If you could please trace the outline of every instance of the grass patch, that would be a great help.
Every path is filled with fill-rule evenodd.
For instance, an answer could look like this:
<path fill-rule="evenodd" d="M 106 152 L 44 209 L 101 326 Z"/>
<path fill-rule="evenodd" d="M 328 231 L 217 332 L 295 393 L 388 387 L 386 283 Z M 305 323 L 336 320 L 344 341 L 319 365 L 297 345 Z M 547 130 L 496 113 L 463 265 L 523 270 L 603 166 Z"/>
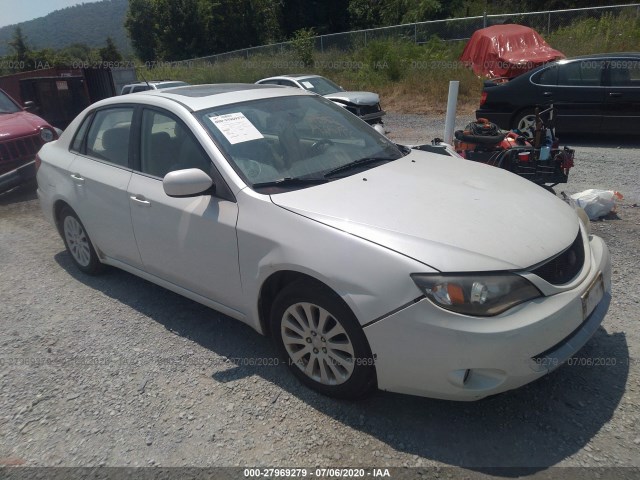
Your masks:
<path fill-rule="evenodd" d="M 483 82 L 458 61 L 465 42 L 445 42 L 435 37 L 423 45 L 401 40 L 376 40 L 364 45 L 354 45 L 350 51 L 313 52 L 313 59 L 300 57 L 299 50 L 282 50 L 272 55 L 254 55 L 247 58 L 235 58 L 214 63 L 198 62 L 180 66 L 160 66 L 143 72 L 145 78 L 182 80 L 193 84 L 237 82 L 252 83 L 265 77 L 288 73 L 313 73 L 326 76 L 346 89 L 374 91 L 380 94 L 383 109 L 398 113 L 439 114 L 445 112 L 449 80 L 460 80 L 458 104 L 459 114 L 468 114 L 477 109 Z M 546 37 L 548 43 L 569 56 L 609 52 L 640 51 L 640 19 L 636 16 L 607 14 L 598 19 L 586 18 L 577 20 L 569 27 L 560 28 Z"/>

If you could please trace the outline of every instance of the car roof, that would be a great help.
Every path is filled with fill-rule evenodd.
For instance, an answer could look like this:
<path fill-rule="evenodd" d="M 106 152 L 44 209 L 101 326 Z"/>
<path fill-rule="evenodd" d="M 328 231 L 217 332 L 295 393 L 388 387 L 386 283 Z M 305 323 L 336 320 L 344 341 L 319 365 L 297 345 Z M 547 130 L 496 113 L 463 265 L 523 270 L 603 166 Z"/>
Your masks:
<path fill-rule="evenodd" d="M 320 75 L 312 74 L 283 74 L 285 75 L 281 75 L 265 78 L 258 81 L 262 81 L 267 80 L 288 79 L 292 79 L 299 80 L 307 78 L 314 78 L 321 77 Z"/>
<path fill-rule="evenodd" d="M 614 52 L 610 53 L 600 53 L 587 55 L 583 55 L 570 58 L 566 60 L 578 60 L 592 58 L 610 58 L 629 57 L 640 58 L 640 52 Z"/>
<path fill-rule="evenodd" d="M 162 103 L 169 101 L 177 103 L 189 110 L 193 111 L 246 101 L 277 97 L 308 95 L 316 95 L 301 89 L 296 89 L 275 85 L 228 83 L 226 84 L 213 84 L 182 86 L 158 90 L 148 90 L 143 92 L 133 93 L 123 96 L 111 97 L 93 105 L 98 106 L 127 103 L 152 103 L 151 99 L 158 100 Z"/>

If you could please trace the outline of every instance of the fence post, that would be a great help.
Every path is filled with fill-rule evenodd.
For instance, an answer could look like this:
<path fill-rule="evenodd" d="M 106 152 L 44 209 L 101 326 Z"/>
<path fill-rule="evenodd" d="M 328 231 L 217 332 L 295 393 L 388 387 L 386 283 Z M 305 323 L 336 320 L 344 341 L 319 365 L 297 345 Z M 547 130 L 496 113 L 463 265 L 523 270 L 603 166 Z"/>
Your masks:
<path fill-rule="evenodd" d="M 551 12 L 549 12 L 548 15 L 547 35 L 551 34 L 550 33 L 551 21 Z"/>
<path fill-rule="evenodd" d="M 367 32 L 365 29 L 364 34 L 364 45 L 366 48 L 367 44 Z"/>
<path fill-rule="evenodd" d="M 322 53 L 324 53 L 323 42 L 323 36 L 320 36 L 321 52 Z"/>
<path fill-rule="evenodd" d="M 486 9 L 483 13 L 483 28 L 486 28 L 487 26 L 487 13 Z"/>
<path fill-rule="evenodd" d="M 415 44 L 419 43 L 417 41 L 417 24 L 414 24 L 414 44 Z"/>

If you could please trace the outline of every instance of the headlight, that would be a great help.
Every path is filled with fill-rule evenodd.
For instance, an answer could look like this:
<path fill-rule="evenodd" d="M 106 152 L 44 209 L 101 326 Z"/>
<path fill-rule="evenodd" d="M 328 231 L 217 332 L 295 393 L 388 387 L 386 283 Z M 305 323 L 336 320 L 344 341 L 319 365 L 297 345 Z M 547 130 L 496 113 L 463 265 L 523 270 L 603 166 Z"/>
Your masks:
<path fill-rule="evenodd" d="M 55 137 L 55 135 L 53 131 L 48 128 L 42 128 L 40 132 L 40 136 L 42 140 L 46 143 L 52 141 Z"/>
<path fill-rule="evenodd" d="M 504 273 L 494 274 L 474 273 L 472 274 L 411 274 L 412 279 L 431 301 L 442 308 L 466 315 L 477 316 L 495 316 L 518 304 L 542 296 L 541 292 L 526 279 L 516 274 Z"/>

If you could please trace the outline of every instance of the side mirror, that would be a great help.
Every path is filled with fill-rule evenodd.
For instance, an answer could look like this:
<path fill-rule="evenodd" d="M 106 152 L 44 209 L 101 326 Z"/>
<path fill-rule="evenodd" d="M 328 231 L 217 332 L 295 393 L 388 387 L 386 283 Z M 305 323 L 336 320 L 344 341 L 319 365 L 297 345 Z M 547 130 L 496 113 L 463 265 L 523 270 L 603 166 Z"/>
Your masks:
<path fill-rule="evenodd" d="M 189 197 L 201 195 L 210 190 L 213 185 L 213 181 L 210 176 L 201 170 L 196 168 L 185 169 L 173 171 L 166 174 L 163 180 L 163 189 L 168 196 L 175 197 Z"/>
<path fill-rule="evenodd" d="M 35 111 L 36 110 L 36 106 L 34 102 L 32 101 L 25 101 L 23 105 L 25 110 L 29 112 Z"/>

